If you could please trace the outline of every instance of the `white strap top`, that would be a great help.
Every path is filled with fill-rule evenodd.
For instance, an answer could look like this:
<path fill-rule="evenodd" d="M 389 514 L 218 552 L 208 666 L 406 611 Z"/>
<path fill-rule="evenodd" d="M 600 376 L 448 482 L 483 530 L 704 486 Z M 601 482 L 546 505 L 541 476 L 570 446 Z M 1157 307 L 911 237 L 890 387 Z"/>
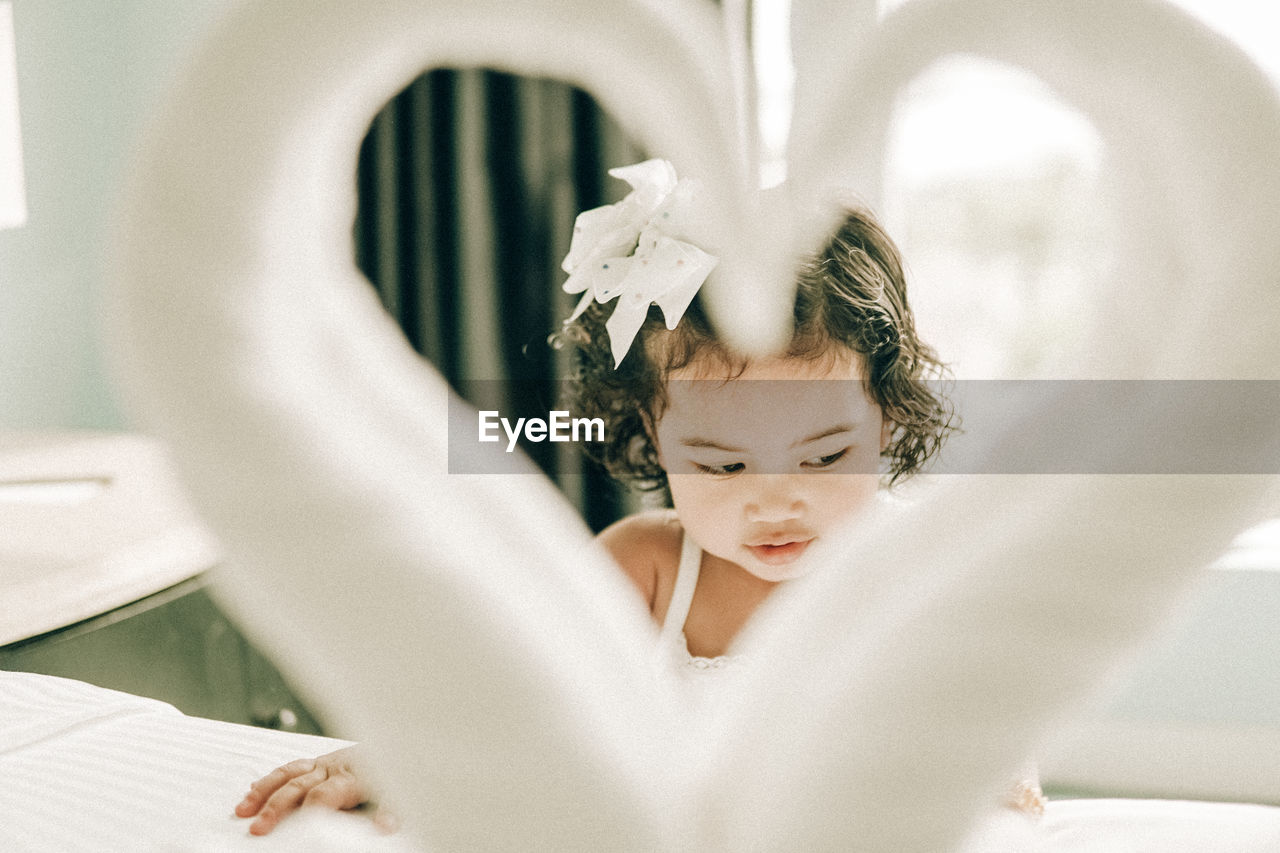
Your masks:
<path fill-rule="evenodd" d="M 691 655 L 683 632 L 699 577 L 701 565 L 702 551 L 689 536 L 684 534 L 675 585 L 659 637 L 660 649 L 675 666 L 679 674 L 691 682 L 694 698 L 705 702 L 722 681 L 710 676 L 723 672 L 734 663 L 742 660 L 739 656 L 729 655 L 710 658 Z M 1036 770 L 1033 766 L 1027 771 L 1026 778 L 1014 785 L 1004 799 L 1004 804 L 1034 819 L 1043 814 L 1046 800 L 1041 792 Z"/>
<path fill-rule="evenodd" d="M 694 656 L 689 653 L 684 630 L 699 577 L 703 551 L 690 536 L 684 535 L 674 588 L 659 637 L 660 648 L 667 652 L 676 666 L 688 671 L 697 672 L 721 669 L 734 661 L 734 656 L 728 655 L 711 658 Z"/>

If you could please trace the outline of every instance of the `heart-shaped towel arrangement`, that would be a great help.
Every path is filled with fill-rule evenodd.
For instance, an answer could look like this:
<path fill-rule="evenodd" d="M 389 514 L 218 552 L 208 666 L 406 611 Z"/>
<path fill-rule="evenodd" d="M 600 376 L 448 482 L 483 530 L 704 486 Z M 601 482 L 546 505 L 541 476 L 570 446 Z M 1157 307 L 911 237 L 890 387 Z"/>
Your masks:
<path fill-rule="evenodd" d="M 793 257 L 820 242 L 833 217 L 824 193 L 839 182 L 875 203 L 885 129 L 896 93 L 935 58 L 959 51 L 1005 61 L 1039 75 L 1097 123 L 1117 184 L 1122 265 L 1111 282 L 1081 375 L 1092 378 L 1277 378 L 1280 374 L 1280 106 L 1263 76 L 1228 44 L 1161 2 L 1034 0 L 913 0 L 868 29 L 866 3 L 793 2 L 800 61 L 787 184 L 763 204 L 742 164 L 726 50 L 714 3 L 691 0 L 433 0 L 280 0 L 236 6 L 192 62 L 145 140 L 120 226 L 110 325 L 119 377 L 140 421 L 170 441 L 197 505 L 227 545 L 224 596 L 345 734 L 365 739 L 411 828 L 431 850 L 853 850 L 937 853 L 957 846 L 1048 725 L 1158 621 L 1189 579 L 1255 516 L 1270 481 L 1263 477 L 953 477 L 920 505 L 860 522 L 856 548 L 830 547 L 830 567 L 771 600 L 740 641 L 758 665 L 728 689 L 714 714 L 694 718 L 647 657 L 654 630 L 574 512 L 545 478 L 449 475 L 446 464 L 450 388 L 406 344 L 354 268 L 350 234 L 357 146 L 376 109 L 425 68 L 484 66 L 563 79 L 586 87 L 647 149 L 701 180 L 717 222 L 717 267 L 704 292 L 724 337 L 751 352 L 765 351 L 787 333 Z M 1161 409 L 1146 401 L 1132 415 L 1158 432 Z M 1054 423 L 1056 400 L 1018 426 Z"/>

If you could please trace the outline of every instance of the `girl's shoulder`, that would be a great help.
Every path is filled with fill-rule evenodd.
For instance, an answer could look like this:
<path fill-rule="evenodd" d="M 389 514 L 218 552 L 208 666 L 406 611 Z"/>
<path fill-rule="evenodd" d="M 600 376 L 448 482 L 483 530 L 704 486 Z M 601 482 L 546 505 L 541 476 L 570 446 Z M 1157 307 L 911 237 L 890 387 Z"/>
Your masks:
<path fill-rule="evenodd" d="M 651 510 L 628 516 L 612 524 L 599 534 L 599 540 L 639 590 L 655 616 L 669 602 L 679 564 L 684 532 L 673 510 Z"/>

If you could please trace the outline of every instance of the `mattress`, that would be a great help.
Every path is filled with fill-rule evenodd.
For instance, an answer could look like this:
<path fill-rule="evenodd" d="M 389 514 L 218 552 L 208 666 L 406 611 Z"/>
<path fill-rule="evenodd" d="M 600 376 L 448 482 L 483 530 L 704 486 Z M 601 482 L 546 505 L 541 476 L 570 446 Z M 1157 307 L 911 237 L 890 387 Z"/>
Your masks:
<path fill-rule="evenodd" d="M 62 678 L 0 670 L 0 810 L 0 851 L 83 851 L 188 851 L 192 853 L 287 850 L 372 852 L 419 850 L 406 835 L 380 835 L 362 814 L 317 812 L 287 819 L 272 835 L 262 838 L 247 835 L 248 822 L 231 813 L 250 782 L 284 762 L 346 746 L 349 741 L 262 729 L 187 716 L 165 703 Z M 1052 800 L 1039 823 L 1026 825 L 1027 853 L 1245 853 L 1280 850 L 1280 808 L 1248 804 L 1126 799 Z M 965 848 L 966 853 L 987 850 L 984 831 L 1008 841 L 1009 822 L 1025 820 L 1011 811 L 983 827 Z"/>
<path fill-rule="evenodd" d="M 231 812 L 252 781 L 290 759 L 317 755 L 348 744 L 335 739 L 257 728 L 187 716 L 165 703 L 62 678 L 0 671 L 0 794 L 0 851 L 90 851 L 189 850 L 209 851 L 289 849 L 296 846 L 287 820 L 277 834 L 263 838 L 248 837 L 248 823 Z M 339 821 L 345 837 L 359 845 L 348 849 L 389 850 L 404 844 L 401 839 L 377 834 L 368 820 L 354 813 L 330 818 Z"/>

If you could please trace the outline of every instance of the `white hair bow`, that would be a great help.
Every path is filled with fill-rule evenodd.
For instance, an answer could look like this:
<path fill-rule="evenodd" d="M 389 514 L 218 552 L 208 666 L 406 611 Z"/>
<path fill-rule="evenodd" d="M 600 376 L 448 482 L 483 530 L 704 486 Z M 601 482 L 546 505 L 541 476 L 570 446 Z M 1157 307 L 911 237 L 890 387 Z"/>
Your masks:
<path fill-rule="evenodd" d="M 618 296 L 618 301 L 606 324 L 615 366 L 622 362 L 653 303 L 661 308 L 667 328 L 673 330 L 719 259 L 686 240 L 698 230 L 700 219 L 696 205 L 697 180 L 678 179 L 673 165 L 664 159 L 653 159 L 608 171 L 610 175 L 627 181 L 633 189 L 621 202 L 584 211 L 576 218 L 570 249 L 561 266 L 570 275 L 563 286 L 567 293 L 585 293 L 566 323 L 578 319 L 594 299 L 603 304 Z"/>

